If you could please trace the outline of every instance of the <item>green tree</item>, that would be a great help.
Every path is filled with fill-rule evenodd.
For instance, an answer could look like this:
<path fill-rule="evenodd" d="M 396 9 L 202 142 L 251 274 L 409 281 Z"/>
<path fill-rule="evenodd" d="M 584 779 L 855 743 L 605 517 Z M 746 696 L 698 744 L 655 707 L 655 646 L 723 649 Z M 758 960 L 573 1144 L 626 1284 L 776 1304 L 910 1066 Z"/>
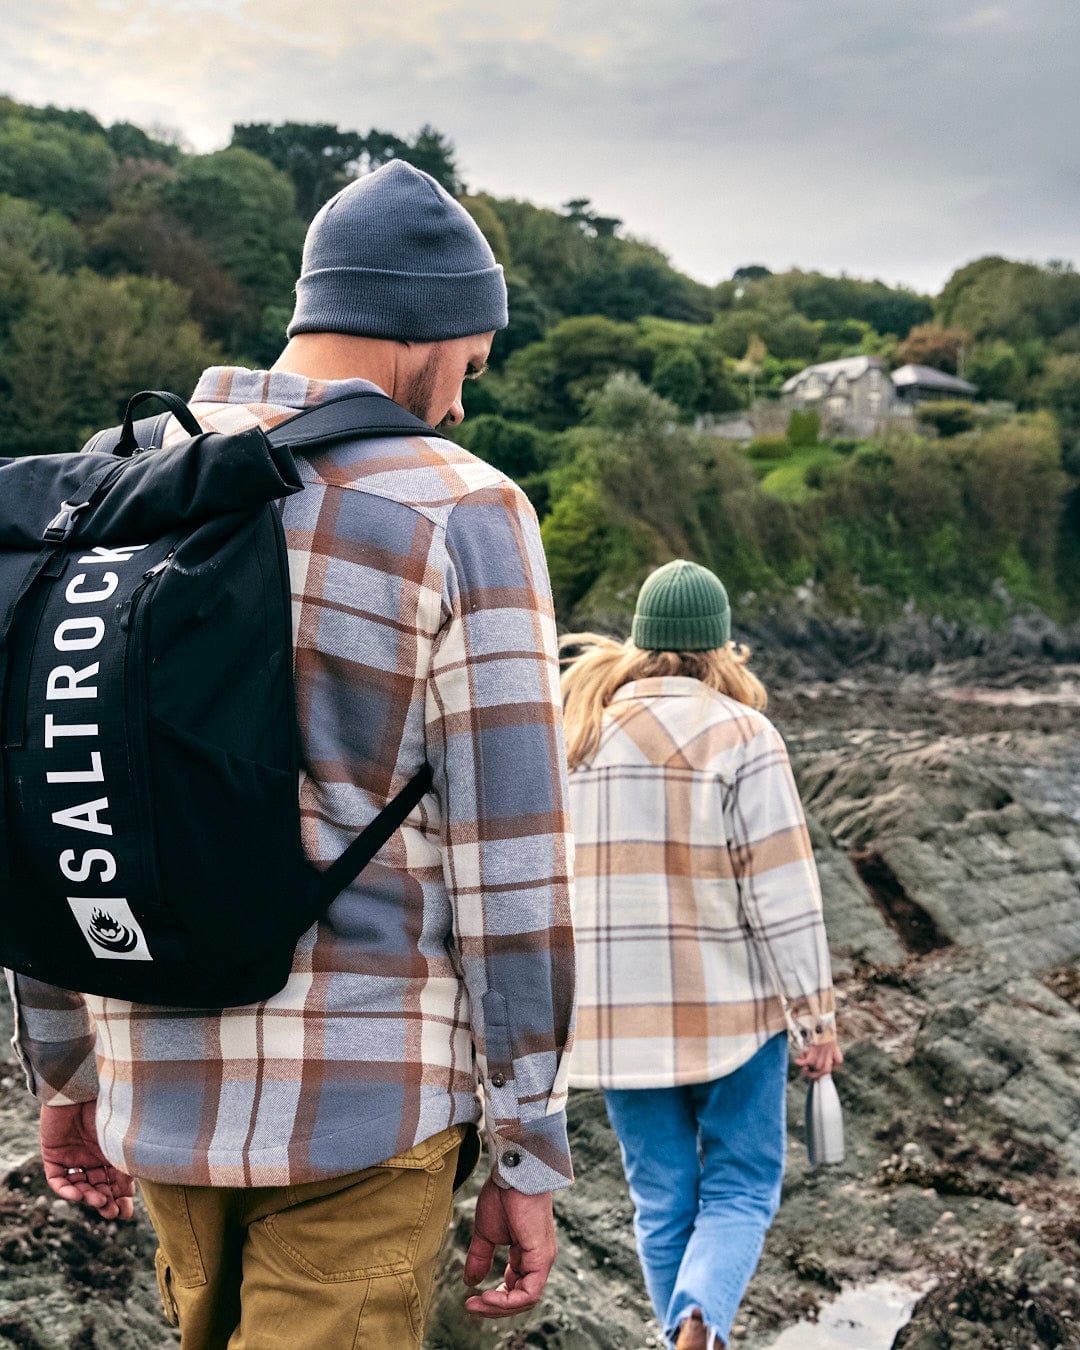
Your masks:
<path fill-rule="evenodd" d="M 821 324 L 796 313 L 770 316 L 761 331 L 761 336 L 771 354 L 779 360 L 796 360 L 805 364 L 818 360 L 821 338 Z"/>
<path fill-rule="evenodd" d="M 300 265 L 305 226 L 295 210 L 295 196 L 290 179 L 261 157 L 248 150 L 237 147 L 207 155 L 183 157 L 174 179 L 163 186 L 160 195 L 162 207 L 204 246 L 219 266 L 245 292 L 253 319 L 248 329 L 234 338 L 249 358 L 260 362 L 272 359 L 285 335 L 276 333 L 270 343 L 265 340 L 264 315 L 268 309 L 279 312 L 290 308 L 294 284 Z"/>
<path fill-rule="evenodd" d="M 428 123 L 412 139 L 375 128 L 365 134 L 326 123 L 289 123 L 254 123 L 234 125 L 230 147 L 248 150 L 263 158 L 288 175 L 295 189 L 297 208 L 309 220 L 329 197 L 363 172 L 376 169 L 393 159 L 401 157 L 438 180 L 453 196 L 463 192 L 452 142 Z"/>
<path fill-rule="evenodd" d="M 82 241 L 76 229 L 67 218 L 54 211 L 46 212 L 31 202 L 0 195 L 0 360 L 7 344 L 11 327 L 33 306 L 43 273 L 69 271 L 81 260 L 83 253 Z"/>
<path fill-rule="evenodd" d="M 58 121 L 36 121 L 15 112 L 0 116 L 0 192 L 31 200 L 46 209 L 54 209 L 74 219 L 105 208 L 109 199 L 109 175 L 115 159 L 102 132 L 77 130 Z"/>
<path fill-rule="evenodd" d="M 309 220 L 325 201 L 350 180 L 365 149 L 364 139 L 357 131 L 343 131 L 332 123 L 299 123 L 290 121 L 278 124 L 264 123 L 235 124 L 233 128 L 231 146 L 257 154 L 288 176 L 295 190 L 297 209 Z"/>
<path fill-rule="evenodd" d="M 425 124 L 411 142 L 406 142 L 402 155 L 415 167 L 433 176 L 453 197 L 461 196 L 465 190 L 457 163 L 455 147 L 450 139 L 429 124 Z"/>
<path fill-rule="evenodd" d="M 903 339 L 915 325 L 927 322 L 933 317 L 933 305 L 929 299 L 905 288 L 891 287 L 880 281 L 865 281 L 843 276 L 837 277 L 794 271 L 757 284 L 762 287 L 786 293 L 792 306 L 807 318 L 814 320 L 856 319 L 868 323 L 878 334 L 893 333 Z"/>
<path fill-rule="evenodd" d="M 1068 482 L 1060 466 L 1062 445 L 1051 417 L 1044 413 L 1019 418 L 975 436 L 951 442 L 953 462 L 962 468 L 965 480 L 965 500 L 961 516 L 977 555 L 996 563 L 1013 553 L 1022 559 L 1045 590 L 1042 596 L 1019 597 L 1047 601 L 1045 591 L 1053 586 L 1059 523 Z"/>
<path fill-rule="evenodd" d="M 513 353 L 506 364 L 506 395 L 511 405 L 537 417 L 539 424 L 555 427 L 568 425 L 582 414 L 590 395 L 600 389 L 611 374 L 619 370 L 640 371 L 646 367 L 647 355 L 643 350 L 636 327 L 599 317 L 588 316 L 568 318 L 555 325 L 542 340 Z"/>
<path fill-rule="evenodd" d="M 1019 401 L 1025 391 L 1027 372 L 1016 348 L 999 337 L 975 345 L 968 356 L 965 365 L 965 377 L 977 387 L 980 397 L 988 399 Z"/>
<path fill-rule="evenodd" d="M 1070 353 L 1048 357 L 1044 371 L 1036 386 L 1036 394 L 1040 403 L 1054 411 L 1065 428 L 1074 433 L 1080 431 L 1080 354 Z"/>
<path fill-rule="evenodd" d="M 792 447 L 806 447 L 816 445 L 820 435 L 820 417 L 816 410 L 803 411 L 798 409 L 793 409 L 789 417 L 786 438 Z"/>
<path fill-rule="evenodd" d="M 18 253 L 30 259 L 33 263 L 52 270 L 70 270 L 83 260 L 85 251 L 81 235 L 68 219 L 58 211 L 44 209 L 33 202 L 0 194 L 0 255 Z"/>
<path fill-rule="evenodd" d="M 161 194 L 164 208 L 206 245 L 225 270 L 252 294 L 271 299 L 290 292 L 297 275 L 305 227 L 295 211 L 295 196 L 290 180 L 260 156 L 237 147 L 205 155 L 185 157 Z"/>
<path fill-rule="evenodd" d="M 645 373 L 650 383 L 657 388 L 657 374 L 667 362 L 677 360 L 674 382 L 658 391 L 689 411 L 724 412 L 741 406 L 741 397 L 736 386 L 733 365 L 717 342 L 710 325 L 686 323 L 648 316 L 639 319 L 637 324 L 643 351 L 651 357 L 651 374 L 647 368 Z M 696 363 L 696 371 L 692 374 L 689 365 L 680 354 L 689 351 Z M 686 374 L 678 375 L 678 365 L 685 366 Z M 671 377 L 661 374 L 661 386 Z M 693 395 L 693 385 L 696 381 L 697 393 Z M 683 398 L 693 399 L 683 404 Z"/>
<path fill-rule="evenodd" d="M 663 545 L 669 556 L 701 556 L 704 546 L 694 505 L 701 485 L 702 463 L 693 434 L 677 425 L 678 408 L 647 387 L 635 373 L 622 372 L 612 375 L 589 401 L 587 421 L 580 438 L 580 462 L 598 483 L 609 518 L 627 525 L 644 524 Z"/>
<path fill-rule="evenodd" d="M 612 541 L 638 539 L 639 556 L 650 562 L 677 556 L 691 557 L 712 567 L 738 591 L 756 587 L 770 590 L 778 581 L 763 556 L 759 536 L 779 540 L 786 532 L 787 521 L 770 523 L 766 518 L 777 509 L 765 500 L 744 455 L 711 436 L 696 433 L 676 423 L 676 408 L 631 374 L 614 374 L 591 402 L 587 424 L 567 438 L 577 449 L 577 466 L 599 486 L 600 498 L 612 528 Z M 612 578 L 612 590 L 626 583 L 626 576 Z M 626 560 L 620 556 L 617 565 L 626 572 Z"/>
<path fill-rule="evenodd" d="M 586 198 L 569 203 L 561 214 L 515 200 L 488 198 L 505 229 L 515 268 L 533 289 L 543 305 L 559 315 L 599 315 L 626 323 L 646 314 L 699 323 L 709 318 L 712 308 L 710 290 L 675 270 L 660 249 L 637 239 L 619 237 L 617 219 L 596 215 Z"/>
<path fill-rule="evenodd" d="M 189 296 L 191 314 L 210 337 L 239 352 L 261 321 L 257 300 L 218 262 L 206 244 L 196 238 L 189 229 L 168 216 L 150 199 L 136 199 L 106 217 L 89 232 L 89 259 L 94 269 L 106 275 L 144 275 L 174 282 Z"/>
<path fill-rule="evenodd" d="M 550 459 L 545 436 L 535 428 L 527 424 L 510 421 L 498 415 L 481 415 L 466 420 L 457 434 L 457 440 L 473 453 L 518 482 L 547 468 Z"/>
<path fill-rule="evenodd" d="M 753 338 L 761 339 L 761 333 L 768 327 L 769 317 L 763 310 L 745 309 L 725 312 L 717 315 L 712 322 L 713 338 L 726 356 L 735 359 L 743 359 Z"/>
<path fill-rule="evenodd" d="M 924 426 L 932 428 L 940 437 L 953 437 L 972 430 L 975 423 L 974 409 L 970 402 L 963 400 L 934 400 L 920 405 L 916 413 L 917 421 Z"/>
<path fill-rule="evenodd" d="M 690 414 L 698 409 L 705 386 L 705 378 L 701 362 L 691 347 L 685 346 L 667 351 L 657 359 L 653 369 L 651 385 L 660 396 L 673 402 L 685 414 Z"/>
<path fill-rule="evenodd" d="M 512 352 L 542 341 L 546 332 L 553 325 L 554 317 L 533 288 L 520 274 L 511 269 L 505 275 L 508 294 L 509 325 L 495 334 L 488 363 L 495 369 L 501 368 Z"/>
<path fill-rule="evenodd" d="M 571 485 L 557 500 L 541 526 L 541 535 L 546 555 L 556 612 L 564 619 L 602 573 L 605 548 L 609 532 L 609 524 L 596 482 L 580 480 Z"/>
<path fill-rule="evenodd" d="M 462 196 L 459 200 L 461 205 L 467 210 L 484 235 L 497 261 L 506 268 L 511 267 L 512 257 L 509 240 L 505 227 L 492 205 L 490 198 L 483 194 Z"/>
<path fill-rule="evenodd" d="M 0 355 L 0 454 L 15 455 L 75 450 L 91 432 L 118 420 L 128 395 L 146 387 L 172 388 L 186 395 L 200 371 L 218 357 L 188 315 L 186 297 L 172 284 L 141 278 L 103 278 L 85 269 L 72 275 L 38 271 L 22 312 L 10 325 Z"/>
<path fill-rule="evenodd" d="M 593 210 L 591 202 L 588 198 L 577 198 L 564 203 L 563 214 L 571 223 L 590 239 L 603 238 L 613 238 L 623 223 L 619 218 L 601 216 Z"/>
<path fill-rule="evenodd" d="M 595 245 L 561 213 L 513 199 L 489 197 L 488 201 L 503 226 L 516 272 L 529 284 L 546 307 L 558 310 L 554 297 L 557 289 L 588 270 L 595 256 Z"/>
<path fill-rule="evenodd" d="M 938 319 L 942 324 L 966 329 L 977 342 L 1000 338 L 1016 346 L 1032 339 L 1053 337 L 1080 321 L 1080 275 L 1064 264 L 1039 265 L 1012 261 L 999 256 L 989 256 L 977 260 L 957 270 L 946 284 L 937 300 Z"/>
<path fill-rule="evenodd" d="M 135 160 L 156 162 L 171 166 L 176 163 L 180 153 L 179 146 L 151 136 L 134 124 L 126 121 L 118 121 L 109 126 L 105 132 L 105 139 L 110 149 L 118 160 Z"/>
<path fill-rule="evenodd" d="M 897 347 L 895 357 L 897 364 L 912 364 L 928 366 L 951 374 L 957 374 L 965 349 L 970 343 L 969 333 L 959 328 L 946 329 L 933 323 L 915 326 L 903 342 Z"/>

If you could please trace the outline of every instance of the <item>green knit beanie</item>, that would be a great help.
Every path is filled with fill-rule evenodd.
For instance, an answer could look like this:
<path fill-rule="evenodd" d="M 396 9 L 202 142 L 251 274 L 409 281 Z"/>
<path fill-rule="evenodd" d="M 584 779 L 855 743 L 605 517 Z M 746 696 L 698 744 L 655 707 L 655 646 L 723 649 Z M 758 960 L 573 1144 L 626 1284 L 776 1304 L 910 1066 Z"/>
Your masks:
<path fill-rule="evenodd" d="M 638 595 L 631 636 L 633 644 L 642 650 L 688 651 L 710 650 L 724 646 L 731 637 L 731 612 L 726 590 L 718 578 L 708 569 L 690 561 L 680 559 L 671 562 L 655 571 L 646 579 Z"/>

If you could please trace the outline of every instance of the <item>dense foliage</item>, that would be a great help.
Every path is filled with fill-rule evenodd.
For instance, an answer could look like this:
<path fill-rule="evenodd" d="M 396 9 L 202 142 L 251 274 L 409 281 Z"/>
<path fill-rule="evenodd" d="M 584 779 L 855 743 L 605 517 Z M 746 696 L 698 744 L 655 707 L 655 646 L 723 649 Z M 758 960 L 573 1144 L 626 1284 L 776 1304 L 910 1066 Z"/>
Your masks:
<path fill-rule="evenodd" d="M 430 125 L 413 134 L 289 122 L 238 125 L 228 148 L 202 156 L 126 122 L 105 126 L 88 113 L 0 100 L 0 455 L 60 451 L 117 417 L 127 393 L 149 384 L 188 390 L 202 367 L 223 359 L 265 366 L 281 348 L 307 221 L 339 186 L 397 156 L 405 156 L 462 198 L 507 271 L 512 323 L 496 340 L 487 377 L 467 387 L 468 418 L 456 437 L 523 484 L 539 514 L 561 617 L 622 623 L 647 568 L 681 553 L 716 568 L 745 607 L 773 602 L 807 583 L 834 608 L 885 617 L 909 601 L 944 614 L 994 620 L 1022 602 L 1065 616 L 1080 605 L 1080 278 L 1070 266 L 981 258 L 957 270 L 936 299 L 874 281 L 746 265 L 712 288 L 677 271 L 661 251 L 578 197 L 558 210 L 466 190 L 453 145 Z M 748 442 L 713 433 L 809 363 L 860 354 L 957 373 L 978 386 L 976 400 L 926 405 L 911 429 L 869 442 L 823 440 L 816 413 L 782 417 Z"/>

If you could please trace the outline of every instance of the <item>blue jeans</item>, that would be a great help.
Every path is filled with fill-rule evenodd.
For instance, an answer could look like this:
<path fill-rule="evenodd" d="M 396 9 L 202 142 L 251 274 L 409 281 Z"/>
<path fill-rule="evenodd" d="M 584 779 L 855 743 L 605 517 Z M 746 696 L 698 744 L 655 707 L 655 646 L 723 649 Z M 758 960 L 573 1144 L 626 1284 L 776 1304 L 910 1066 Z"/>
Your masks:
<path fill-rule="evenodd" d="M 635 1210 L 635 1235 L 646 1284 L 657 1317 L 672 1343 L 689 1311 L 699 1308 L 709 1328 L 726 1344 L 734 1317 L 760 1256 L 766 1232 L 779 1206 L 786 1145 L 785 1105 L 787 1038 L 782 1033 L 771 1038 L 749 1061 L 730 1074 L 710 1082 L 673 1088 L 605 1089 L 608 1116 L 620 1142 L 625 1173 Z"/>

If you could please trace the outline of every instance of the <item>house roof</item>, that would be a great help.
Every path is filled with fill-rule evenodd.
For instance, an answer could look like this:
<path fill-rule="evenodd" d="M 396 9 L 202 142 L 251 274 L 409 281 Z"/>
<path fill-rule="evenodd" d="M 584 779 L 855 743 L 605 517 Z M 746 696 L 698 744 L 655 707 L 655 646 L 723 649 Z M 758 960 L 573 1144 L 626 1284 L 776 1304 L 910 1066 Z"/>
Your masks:
<path fill-rule="evenodd" d="M 973 384 L 930 367 L 921 365 L 908 364 L 893 372 L 891 377 L 896 388 L 916 386 L 946 392 L 973 394 L 977 393 L 977 387 Z"/>
<path fill-rule="evenodd" d="M 809 366 L 788 379 L 781 388 L 782 393 L 792 392 L 812 376 L 817 376 L 827 385 L 832 385 L 840 376 L 850 380 L 858 379 L 869 369 L 882 367 L 881 358 L 873 356 L 862 355 L 854 357 L 844 358 Z"/>

